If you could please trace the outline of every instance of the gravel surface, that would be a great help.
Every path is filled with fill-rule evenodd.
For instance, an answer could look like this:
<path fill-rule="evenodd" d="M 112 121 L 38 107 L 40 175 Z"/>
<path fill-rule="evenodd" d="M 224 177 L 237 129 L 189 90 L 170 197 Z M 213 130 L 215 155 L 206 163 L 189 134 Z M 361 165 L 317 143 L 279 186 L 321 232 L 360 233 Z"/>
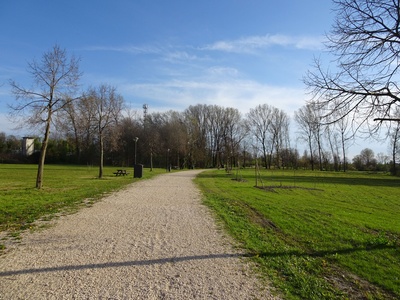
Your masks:
<path fill-rule="evenodd" d="M 199 171 L 186 171 L 162 175 L 150 180 L 143 180 L 132 184 L 125 189 L 111 194 L 89 208 L 85 208 L 74 214 L 62 217 L 50 228 L 25 235 L 21 244 L 0 257 L 0 299 L 262 299 L 276 299 L 271 293 L 270 287 L 258 281 L 251 270 L 251 266 L 232 245 L 231 240 L 219 230 L 208 208 L 201 204 L 201 195 L 192 180 Z"/>

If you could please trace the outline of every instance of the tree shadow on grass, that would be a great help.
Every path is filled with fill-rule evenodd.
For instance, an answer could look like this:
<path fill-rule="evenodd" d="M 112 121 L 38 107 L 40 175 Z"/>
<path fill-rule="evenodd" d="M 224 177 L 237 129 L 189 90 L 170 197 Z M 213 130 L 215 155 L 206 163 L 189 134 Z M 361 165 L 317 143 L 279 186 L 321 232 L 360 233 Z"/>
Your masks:
<path fill-rule="evenodd" d="M 271 183 L 272 182 L 279 183 L 282 185 L 288 185 L 293 186 L 293 184 L 298 185 L 304 184 L 311 185 L 331 184 L 340 185 L 357 186 L 396 187 L 400 187 L 400 181 L 397 177 L 383 176 L 380 178 L 369 176 L 365 173 L 356 174 L 357 176 L 353 175 L 346 177 L 341 177 L 339 173 L 334 175 L 327 173 L 320 172 L 314 173 L 309 173 L 309 175 L 293 175 L 286 173 L 283 175 L 278 172 L 265 174 L 260 177 L 263 181 Z M 204 173 L 199 175 L 200 178 L 216 179 L 221 178 L 226 178 L 227 174 L 223 173 Z M 255 180 L 255 175 L 245 175 L 243 178 L 250 182 Z"/>
<path fill-rule="evenodd" d="M 252 257 L 256 256 L 259 257 L 279 257 L 286 256 L 309 257 L 325 257 L 331 255 L 341 254 L 343 255 L 363 251 L 374 251 L 392 249 L 398 249 L 397 245 L 391 245 L 379 244 L 377 245 L 369 245 L 361 246 L 356 248 L 354 247 L 348 248 L 327 250 L 313 251 L 307 251 L 295 250 L 283 252 L 273 252 L 275 251 L 267 252 L 253 252 L 245 256 Z"/>

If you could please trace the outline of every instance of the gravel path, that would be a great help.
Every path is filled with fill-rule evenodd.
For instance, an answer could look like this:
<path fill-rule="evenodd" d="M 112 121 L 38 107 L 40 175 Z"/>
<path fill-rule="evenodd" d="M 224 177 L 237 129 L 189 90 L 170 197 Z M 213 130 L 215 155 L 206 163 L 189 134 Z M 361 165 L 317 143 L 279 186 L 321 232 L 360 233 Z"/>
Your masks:
<path fill-rule="evenodd" d="M 150 180 L 145 180 L 134 183 L 125 189 L 107 196 L 92 207 L 82 209 L 77 213 L 60 218 L 53 227 L 27 235 L 15 249 L 0 257 L 0 299 L 261 299 L 273 299 L 268 286 L 262 286 L 252 273 L 248 264 L 232 246 L 229 239 L 218 229 L 212 216 L 207 208 L 201 204 L 200 194 L 191 179 L 200 171 L 186 171 L 162 175 Z"/>

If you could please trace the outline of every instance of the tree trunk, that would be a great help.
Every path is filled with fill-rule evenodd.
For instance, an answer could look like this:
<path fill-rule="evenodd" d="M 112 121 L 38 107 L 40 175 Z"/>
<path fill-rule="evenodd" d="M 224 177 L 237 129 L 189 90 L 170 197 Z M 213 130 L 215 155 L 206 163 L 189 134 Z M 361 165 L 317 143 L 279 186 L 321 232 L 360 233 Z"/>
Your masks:
<path fill-rule="evenodd" d="M 396 165 L 396 149 L 395 151 L 396 147 L 394 146 L 393 145 L 392 160 L 392 164 L 393 162 L 392 168 L 392 172 L 391 170 L 392 175 L 396 175 L 397 174 Z"/>
<path fill-rule="evenodd" d="M 153 171 L 153 151 L 151 147 L 150 150 L 150 171 Z"/>
<path fill-rule="evenodd" d="M 342 145 L 343 161 L 343 172 L 346 172 L 346 154 L 345 145 L 345 141 L 343 137 L 343 133 L 342 135 Z"/>
<path fill-rule="evenodd" d="M 391 172 L 393 176 L 394 175 L 397 175 L 396 159 L 396 155 L 398 151 L 397 144 L 398 146 L 399 140 L 400 129 L 400 125 L 399 123 L 393 135 L 393 139 L 392 156 L 392 163 L 393 163 Z"/>
<path fill-rule="evenodd" d="M 264 163 L 266 170 L 268 167 L 268 159 L 267 152 L 265 144 L 265 142 L 264 140 L 262 145 L 263 149 L 263 157 Z"/>
<path fill-rule="evenodd" d="M 101 133 L 99 136 L 100 157 L 99 164 L 99 178 L 101 179 L 103 176 L 103 163 L 104 151 L 103 138 Z"/>
<path fill-rule="evenodd" d="M 44 139 L 42 144 L 38 166 L 38 169 L 36 181 L 36 188 L 41 190 L 42 186 L 43 173 L 44 167 L 45 159 L 47 148 L 50 132 L 51 117 L 52 111 L 51 113 L 51 109 L 48 113 L 48 120 L 46 121 L 46 125 Z"/>
<path fill-rule="evenodd" d="M 72 124 L 73 128 L 75 144 L 75 154 L 77 162 L 81 163 L 81 149 L 79 136 L 77 128 L 76 123 L 73 117 L 71 117 Z"/>
<path fill-rule="evenodd" d="M 311 165 L 311 170 L 314 171 L 314 157 L 311 141 L 311 137 L 309 140 L 310 159 Z"/>
<path fill-rule="evenodd" d="M 324 170 L 323 169 L 322 160 L 322 150 L 320 138 L 319 132 L 318 134 L 317 143 L 318 147 L 318 151 L 319 167 L 320 171 Z"/>

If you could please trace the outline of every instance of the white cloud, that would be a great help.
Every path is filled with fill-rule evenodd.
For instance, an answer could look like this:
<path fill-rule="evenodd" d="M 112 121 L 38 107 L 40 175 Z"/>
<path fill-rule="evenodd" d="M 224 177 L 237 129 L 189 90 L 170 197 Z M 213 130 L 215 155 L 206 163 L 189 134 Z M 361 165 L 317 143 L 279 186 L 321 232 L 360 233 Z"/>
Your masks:
<path fill-rule="evenodd" d="M 265 103 L 281 109 L 290 115 L 303 104 L 306 97 L 304 90 L 301 88 L 293 88 L 274 86 L 261 84 L 250 80 L 231 79 L 222 81 L 209 81 L 174 80 L 153 84 L 154 83 L 142 84 L 131 84 L 123 87 L 124 93 L 130 96 L 129 98 L 146 100 L 162 107 L 169 107 L 169 109 L 184 110 L 190 105 L 202 104 L 217 105 L 236 108 L 243 113 L 247 113 L 249 109 L 261 104 Z M 157 111 L 159 107 L 152 107 L 152 111 Z"/>
<path fill-rule="evenodd" d="M 257 51 L 255 50 L 263 49 L 274 46 L 291 47 L 299 49 L 312 49 L 310 50 L 322 49 L 323 42 L 324 38 L 320 36 L 312 37 L 314 36 L 292 36 L 277 34 L 272 35 L 268 34 L 263 36 L 251 36 L 229 41 L 218 41 L 213 44 L 208 45 L 202 49 L 207 50 L 211 50 L 228 52 L 239 53 L 251 53 Z"/>
<path fill-rule="evenodd" d="M 160 48 L 155 46 L 136 46 L 129 45 L 125 46 L 88 46 L 83 48 L 82 50 L 87 51 L 104 51 L 117 52 L 121 52 L 135 54 L 159 54 L 163 52 L 164 51 Z"/>
<path fill-rule="evenodd" d="M 214 66 L 216 67 L 212 67 L 207 70 L 208 74 L 210 74 L 210 76 L 227 77 L 225 76 L 232 77 L 237 77 L 240 73 L 238 69 L 230 67 L 224 67 Z"/>
<path fill-rule="evenodd" d="M 252 53 L 258 50 L 274 46 L 286 47 L 290 47 L 298 49 L 302 49 L 319 50 L 323 49 L 324 36 L 293 36 L 281 34 L 268 34 L 264 35 L 257 35 L 244 37 L 233 40 L 220 40 L 196 50 L 204 50 L 219 51 L 237 53 Z M 170 50 L 176 48 L 173 46 L 145 45 L 137 46 L 133 45 L 117 46 L 103 46 L 88 46 L 83 48 L 84 51 L 100 51 L 121 52 L 135 54 L 157 54 L 164 55 L 166 60 L 194 60 L 205 59 L 185 51 Z M 186 50 L 192 46 L 185 46 Z"/>
<path fill-rule="evenodd" d="M 183 62 L 199 60 L 201 59 L 197 56 L 193 54 L 191 54 L 185 51 L 170 51 L 172 52 L 168 52 L 164 53 L 164 60 L 172 62 L 178 62 L 183 61 Z"/>

